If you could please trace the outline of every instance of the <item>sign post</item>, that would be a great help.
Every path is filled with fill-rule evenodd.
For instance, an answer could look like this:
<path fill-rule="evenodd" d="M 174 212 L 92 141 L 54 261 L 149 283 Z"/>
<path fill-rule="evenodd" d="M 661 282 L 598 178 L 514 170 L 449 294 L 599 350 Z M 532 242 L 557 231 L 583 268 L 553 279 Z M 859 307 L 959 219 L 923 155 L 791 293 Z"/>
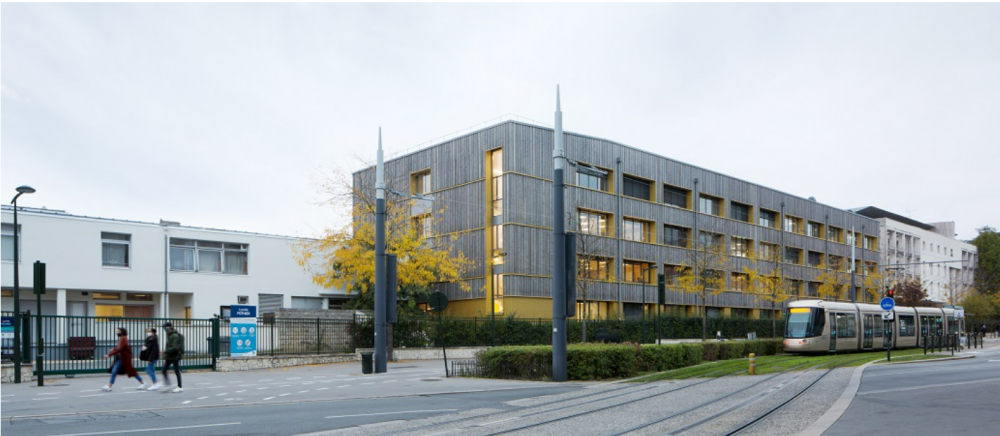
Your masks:
<path fill-rule="evenodd" d="M 42 297 L 45 293 L 46 289 L 46 264 L 36 260 L 33 266 L 33 290 L 36 297 L 37 308 L 36 325 L 36 338 L 37 342 L 36 349 L 36 363 L 37 385 L 40 387 L 44 386 L 44 339 L 42 335 L 43 325 L 41 306 Z"/>
<path fill-rule="evenodd" d="M 230 355 L 234 357 L 251 357 L 257 355 L 257 307 L 250 305 L 231 305 L 230 310 Z"/>
<path fill-rule="evenodd" d="M 892 334 L 895 332 L 895 329 L 886 328 L 886 326 L 891 326 L 894 318 L 894 314 L 893 310 L 895 306 L 895 302 L 893 298 L 889 297 L 885 297 L 880 300 L 880 307 L 885 311 L 882 316 L 883 320 L 884 337 L 886 341 L 887 361 L 891 361 Z"/>
<path fill-rule="evenodd" d="M 443 330 L 442 313 L 448 305 L 448 297 L 442 292 L 436 291 L 429 295 L 429 304 L 432 310 L 436 311 L 439 316 L 439 341 L 441 342 L 445 367 L 446 373 L 446 377 L 449 377 L 449 373 L 447 363 L 446 346 L 443 335 Z"/>

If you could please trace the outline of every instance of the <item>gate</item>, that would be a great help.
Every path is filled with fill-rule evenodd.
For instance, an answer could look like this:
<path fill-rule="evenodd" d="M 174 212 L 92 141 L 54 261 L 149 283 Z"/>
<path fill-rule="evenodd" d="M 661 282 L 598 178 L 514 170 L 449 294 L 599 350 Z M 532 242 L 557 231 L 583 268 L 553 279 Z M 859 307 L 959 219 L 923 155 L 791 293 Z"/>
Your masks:
<path fill-rule="evenodd" d="M 166 347 L 167 335 L 161 326 L 166 322 L 171 322 L 176 330 L 185 337 L 185 353 L 180 363 L 182 369 L 214 369 L 218 353 L 217 343 L 219 319 L 128 318 L 82 316 L 30 315 L 32 340 L 40 321 L 43 335 L 44 375 L 97 373 L 106 372 L 113 363 L 113 358 L 104 358 L 106 354 L 117 345 L 116 328 L 126 328 L 133 356 L 132 363 L 140 373 L 147 364 L 138 358 L 145 339 L 145 328 L 156 328 L 161 350 Z M 36 339 L 30 346 L 30 356 L 34 360 L 39 346 Z M 164 360 L 157 361 L 157 368 L 161 370 Z"/>

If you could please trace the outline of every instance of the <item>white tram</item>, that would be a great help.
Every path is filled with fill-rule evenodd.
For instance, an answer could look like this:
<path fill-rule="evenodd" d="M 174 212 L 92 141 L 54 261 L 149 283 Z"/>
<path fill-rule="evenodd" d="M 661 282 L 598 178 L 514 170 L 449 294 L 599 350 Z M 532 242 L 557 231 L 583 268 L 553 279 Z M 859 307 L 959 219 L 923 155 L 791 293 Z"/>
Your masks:
<path fill-rule="evenodd" d="M 799 353 L 826 353 L 856 351 L 884 350 L 890 342 L 893 349 L 902 348 L 922 347 L 926 336 L 955 334 L 963 331 L 963 312 L 951 308 L 895 307 L 892 321 L 883 321 L 883 310 L 879 305 L 871 304 L 832 302 L 819 300 L 802 300 L 789 303 L 785 315 L 784 351 Z"/>

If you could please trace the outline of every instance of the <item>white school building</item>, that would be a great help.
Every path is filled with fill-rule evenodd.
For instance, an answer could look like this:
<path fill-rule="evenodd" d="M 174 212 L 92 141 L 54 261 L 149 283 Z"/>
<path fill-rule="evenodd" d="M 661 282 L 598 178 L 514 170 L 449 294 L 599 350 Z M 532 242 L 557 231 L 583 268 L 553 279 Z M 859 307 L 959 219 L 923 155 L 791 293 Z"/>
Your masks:
<path fill-rule="evenodd" d="M 315 284 L 293 257 L 293 247 L 302 239 L 284 236 L 186 226 L 166 221 L 155 223 L 74 215 L 63 211 L 19 207 L 17 215 L 20 234 L 20 309 L 36 312 L 36 301 L 33 292 L 33 262 L 45 262 L 47 271 L 46 292 L 42 299 L 43 314 L 79 316 L 209 318 L 217 314 L 227 318 L 230 304 L 250 304 L 259 306 L 259 313 L 273 312 L 277 308 L 325 309 L 338 307 L 349 298 L 343 290 L 325 289 Z M 2 213 L 2 311 L 13 311 L 13 275 L 14 239 L 13 207 L 4 205 Z"/>

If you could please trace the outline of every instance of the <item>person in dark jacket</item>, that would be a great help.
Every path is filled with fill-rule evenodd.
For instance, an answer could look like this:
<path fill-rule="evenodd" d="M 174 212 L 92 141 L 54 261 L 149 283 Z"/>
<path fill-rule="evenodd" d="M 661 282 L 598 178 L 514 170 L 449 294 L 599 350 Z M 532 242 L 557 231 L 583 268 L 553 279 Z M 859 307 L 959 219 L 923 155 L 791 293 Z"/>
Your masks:
<path fill-rule="evenodd" d="M 160 357 L 160 352 L 157 333 L 155 328 L 147 328 L 145 341 L 140 354 L 140 358 L 147 362 L 145 371 L 150 376 L 152 385 L 148 390 L 153 391 L 160 389 L 163 385 L 157 382 L 155 367 L 157 361 Z"/>
<path fill-rule="evenodd" d="M 163 357 L 165 361 L 162 374 L 166 385 L 170 386 L 170 379 L 168 374 L 168 370 L 172 364 L 177 380 L 177 387 L 170 392 L 178 393 L 183 392 L 181 374 L 179 366 L 179 361 L 183 358 L 184 350 L 184 337 L 174 329 L 172 323 L 168 322 L 162 326 L 167 332 L 167 343 L 163 353 Z"/>
<path fill-rule="evenodd" d="M 118 337 L 118 342 L 116 346 L 105 355 L 105 357 L 115 356 L 115 360 L 109 371 L 111 375 L 109 383 L 102 388 L 105 391 L 111 391 L 117 375 L 122 374 L 126 375 L 130 378 L 135 377 L 140 383 L 139 390 L 145 389 L 147 386 L 132 365 L 132 350 L 129 343 L 126 329 L 120 327 L 115 330 Z"/>

